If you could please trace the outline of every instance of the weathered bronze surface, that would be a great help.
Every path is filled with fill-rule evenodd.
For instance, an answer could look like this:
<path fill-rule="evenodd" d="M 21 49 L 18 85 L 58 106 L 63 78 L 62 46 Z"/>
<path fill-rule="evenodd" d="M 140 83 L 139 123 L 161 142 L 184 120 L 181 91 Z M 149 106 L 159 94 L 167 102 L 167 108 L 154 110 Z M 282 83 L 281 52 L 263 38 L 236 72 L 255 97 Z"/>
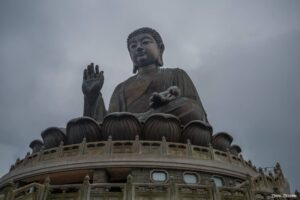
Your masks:
<path fill-rule="evenodd" d="M 157 113 L 165 113 L 172 114 L 178 117 L 183 125 L 193 120 L 199 120 L 209 125 L 205 112 L 196 89 L 189 76 L 182 69 L 176 68 L 159 68 L 163 66 L 163 60 L 164 44 L 158 32 L 150 28 L 142 28 L 133 32 L 128 36 L 127 45 L 131 59 L 133 63 L 133 72 L 138 73 L 118 85 L 115 89 L 111 98 L 108 112 L 106 109 L 102 97 L 101 90 L 104 80 L 103 71 L 100 72 L 98 66 L 91 63 L 84 71 L 82 89 L 85 101 L 84 108 L 84 115 L 89 116 L 99 121 L 103 121 L 104 117 L 109 113 L 116 112 L 129 112 L 134 113 L 142 120 L 146 119 L 150 114 Z"/>
<path fill-rule="evenodd" d="M 241 153 L 242 151 L 240 147 L 241 146 L 236 145 L 232 145 L 230 148 L 230 152 L 235 155 L 237 155 Z"/>
<path fill-rule="evenodd" d="M 44 148 L 47 149 L 59 146 L 61 142 L 65 143 L 65 130 L 64 128 L 50 127 L 49 127 L 41 133 L 42 139 L 43 137 L 44 144 Z"/>
<path fill-rule="evenodd" d="M 212 143 L 213 147 L 222 151 L 226 151 L 230 149 L 230 146 L 233 140 L 232 136 L 225 132 L 220 132 L 218 133 L 214 135 L 213 134 Z"/>
<path fill-rule="evenodd" d="M 30 143 L 29 147 L 32 149 L 32 153 L 34 153 L 39 152 L 44 144 L 41 140 L 34 140 Z"/>
<path fill-rule="evenodd" d="M 142 130 L 142 128 L 139 121 L 133 114 L 124 112 L 122 113 L 112 113 L 106 116 L 103 121 L 102 128 L 102 129 L 105 141 L 106 140 L 111 136 L 113 140 L 134 140 L 136 136 L 141 134 Z"/>
<path fill-rule="evenodd" d="M 72 144 L 81 143 L 84 138 L 85 138 L 87 142 L 102 140 L 103 139 L 100 128 L 97 122 L 93 119 L 89 117 L 79 117 L 81 118 L 76 118 L 68 122 L 66 130 L 67 130 L 66 140 L 66 144 Z"/>
<path fill-rule="evenodd" d="M 210 143 L 211 145 L 212 135 L 212 128 L 207 126 L 200 121 L 197 120 L 189 122 L 183 129 L 181 142 L 185 142 L 189 139 L 192 144 L 202 146 L 209 146 Z"/>
<path fill-rule="evenodd" d="M 160 113 L 158 114 L 154 114 L 149 116 L 146 121 L 144 126 L 143 133 L 143 139 L 153 141 L 158 141 L 162 139 L 162 137 L 165 137 L 166 141 L 175 142 L 179 142 L 180 138 L 181 132 L 180 124 L 178 119 L 172 115 Z"/>
<path fill-rule="evenodd" d="M 66 136 L 62 134 L 48 134 L 49 130 L 42 134 L 45 148 L 56 147 L 62 142 L 68 145 L 75 144 L 82 142 L 85 137 L 85 142 L 91 142 L 107 140 L 109 137 L 113 140 L 134 140 L 138 135 L 140 139 L 158 141 L 164 137 L 167 141 L 185 143 L 189 140 L 191 144 L 202 146 L 208 146 L 212 143 L 214 147 L 220 150 L 225 151 L 230 148 L 230 135 L 225 135 L 228 137 L 222 137 L 224 134 L 212 136 L 213 130 L 207 119 L 206 113 L 203 107 L 197 91 L 191 79 L 184 70 L 177 68 L 162 68 L 163 64 L 163 54 L 165 47 L 161 37 L 158 32 L 150 28 L 140 28 L 129 35 L 127 39 L 127 46 L 133 65 L 133 71 L 134 75 L 118 85 L 115 89 L 110 100 L 109 110 L 107 110 L 104 103 L 101 92 L 104 81 L 103 71 L 99 71 L 99 66 L 92 63 L 84 69 L 83 76 L 82 90 L 84 95 L 84 116 L 69 121 L 66 128 L 67 132 Z M 238 149 L 233 148 L 233 152 L 238 154 Z"/>

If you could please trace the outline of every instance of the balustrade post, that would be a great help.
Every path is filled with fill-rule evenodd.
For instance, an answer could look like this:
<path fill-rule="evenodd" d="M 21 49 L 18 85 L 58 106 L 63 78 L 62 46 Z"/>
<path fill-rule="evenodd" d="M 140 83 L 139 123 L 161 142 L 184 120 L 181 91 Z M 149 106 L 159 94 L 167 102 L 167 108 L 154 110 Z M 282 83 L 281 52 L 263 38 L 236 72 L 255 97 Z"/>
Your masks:
<path fill-rule="evenodd" d="M 135 152 L 138 154 L 141 154 L 141 147 L 139 139 L 139 135 L 136 135 L 134 143 Z"/>
<path fill-rule="evenodd" d="M 248 160 L 248 163 L 251 169 L 253 169 L 253 165 L 251 160 Z"/>
<path fill-rule="evenodd" d="M 44 183 L 41 191 L 38 195 L 38 199 L 45 200 L 47 200 L 48 195 L 50 188 L 50 183 L 51 181 L 49 177 L 47 176 L 44 181 Z"/>
<path fill-rule="evenodd" d="M 278 186 L 282 186 L 285 182 L 284 174 L 283 174 L 280 164 L 277 162 L 274 168 L 274 173 L 277 178 L 278 176 Z"/>
<path fill-rule="evenodd" d="M 229 148 L 226 149 L 226 155 L 227 153 L 229 163 L 232 163 L 232 160 Z"/>
<path fill-rule="evenodd" d="M 167 155 L 168 153 L 168 146 L 166 140 L 166 139 L 163 135 L 162 140 L 162 144 L 161 149 L 162 147 L 161 151 L 162 155 Z"/>
<path fill-rule="evenodd" d="M 45 147 L 43 146 L 42 146 L 40 151 L 39 151 L 37 160 L 40 161 L 41 161 L 43 156 Z"/>
<path fill-rule="evenodd" d="M 58 159 L 60 157 L 62 157 L 63 153 L 63 149 L 64 143 L 65 142 L 61 141 L 60 144 L 57 149 L 57 155 Z"/>
<path fill-rule="evenodd" d="M 15 166 L 18 166 L 20 161 L 20 158 L 17 158 L 15 162 Z"/>
<path fill-rule="evenodd" d="M 16 166 L 12 164 L 10 167 L 9 172 L 11 172 L 15 167 Z"/>
<path fill-rule="evenodd" d="M 30 155 L 30 151 L 29 153 L 28 151 L 23 161 L 23 165 L 25 165 L 26 161 L 27 162 Z"/>
<path fill-rule="evenodd" d="M 86 148 L 86 138 L 84 137 L 80 145 L 80 154 L 85 154 Z"/>
<path fill-rule="evenodd" d="M 192 147 L 190 140 L 191 139 L 187 139 L 187 153 L 188 157 L 192 157 L 192 150 L 193 152 Z"/>
<path fill-rule="evenodd" d="M 242 155 L 240 153 L 240 159 L 242 163 L 243 166 L 246 166 L 245 161 Z"/>
<path fill-rule="evenodd" d="M 276 186 L 275 178 L 272 172 L 270 170 L 268 174 L 269 178 L 271 178 L 272 182 L 273 183 L 271 183 L 273 188 L 277 187 Z"/>
<path fill-rule="evenodd" d="M 213 147 L 211 143 L 209 143 L 209 152 L 211 157 L 211 161 L 212 160 L 216 159 L 214 157 L 214 151 Z"/>
<path fill-rule="evenodd" d="M 81 189 L 80 196 L 80 200 L 90 200 L 90 178 L 87 174 L 84 179 L 84 181 Z"/>
<path fill-rule="evenodd" d="M 135 200 L 135 194 L 134 187 L 132 181 L 132 176 L 130 173 L 127 177 L 127 182 L 125 188 L 125 192 L 124 197 L 125 195 L 125 200 Z"/>
<path fill-rule="evenodd" d="M 253 182 L 250 175 L 248 173 L 247 175 L 248 185 L 247 189 L 249 200 L 254 200 L 255 198 L 254 199 L 253 186 Z"/>
<path fill-rule="evenodd" d="M 264 183 L 264 185 L 267 189 L 268 186 L 265 174 L 264 173 L 262 168 L 260 166 L 259 170 L 259 174 L 260 173 Z"/>
<path fill-rule="evenodd" d="M 108 140 L 105 147 L 106 149 L 105 150 L 106 154 L 110 155 L 112 152 L 112 136 L 110 136 L 109 135 Z"/>

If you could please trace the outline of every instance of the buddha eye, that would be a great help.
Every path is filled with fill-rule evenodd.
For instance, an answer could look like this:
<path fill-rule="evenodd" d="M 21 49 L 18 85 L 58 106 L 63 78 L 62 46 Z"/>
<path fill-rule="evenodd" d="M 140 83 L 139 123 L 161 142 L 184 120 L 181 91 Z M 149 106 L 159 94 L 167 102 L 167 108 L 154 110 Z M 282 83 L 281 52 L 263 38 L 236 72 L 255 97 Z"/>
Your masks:
<path fill-rule="evenodd" d="M 132 44 L 129 46 L 131 50 L 132 49 L 133 49 L 137 47 L 137 45 L 136 44 Z"/>
<path fill-rule="evenodd" d="M 144 45 L 149 45 L 147 44 L 151 43 L 151 41 L 147 39 L 145 40 L 143 40 L 142 43 Z"/>

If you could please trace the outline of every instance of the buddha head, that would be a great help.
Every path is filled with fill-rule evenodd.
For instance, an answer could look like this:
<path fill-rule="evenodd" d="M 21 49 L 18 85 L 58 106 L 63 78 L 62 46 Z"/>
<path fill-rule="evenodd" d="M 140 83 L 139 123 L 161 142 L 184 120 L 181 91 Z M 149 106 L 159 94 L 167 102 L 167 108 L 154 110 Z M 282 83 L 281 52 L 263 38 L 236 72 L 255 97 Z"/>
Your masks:
<path fill-rule="evenodd" d="M 138 69 L 146 66 L 153 65 L 159 67 L 163 66 L 163 62 L 162 55 L 164 51 L 164 45 L 161 37 L 157 31 L 153 29 L 146 27 L 144 27 L 136 30 L 129 34 L 129 35 L 127 39 L 127 47 L 130 54 L 131 59 L 133 63 L 133 73 L 136 73 Z"/>

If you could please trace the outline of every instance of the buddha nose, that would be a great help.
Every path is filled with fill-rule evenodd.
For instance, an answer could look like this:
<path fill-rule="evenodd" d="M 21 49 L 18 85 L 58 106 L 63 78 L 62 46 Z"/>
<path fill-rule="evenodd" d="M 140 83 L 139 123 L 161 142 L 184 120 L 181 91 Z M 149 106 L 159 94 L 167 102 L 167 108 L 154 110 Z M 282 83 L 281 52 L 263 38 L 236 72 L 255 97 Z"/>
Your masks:
<path fill-rule="evenodd" d="M 137 51 L 140 52 L 144 50 L 144 48 L 140 45 L 137 46 Z"/>

